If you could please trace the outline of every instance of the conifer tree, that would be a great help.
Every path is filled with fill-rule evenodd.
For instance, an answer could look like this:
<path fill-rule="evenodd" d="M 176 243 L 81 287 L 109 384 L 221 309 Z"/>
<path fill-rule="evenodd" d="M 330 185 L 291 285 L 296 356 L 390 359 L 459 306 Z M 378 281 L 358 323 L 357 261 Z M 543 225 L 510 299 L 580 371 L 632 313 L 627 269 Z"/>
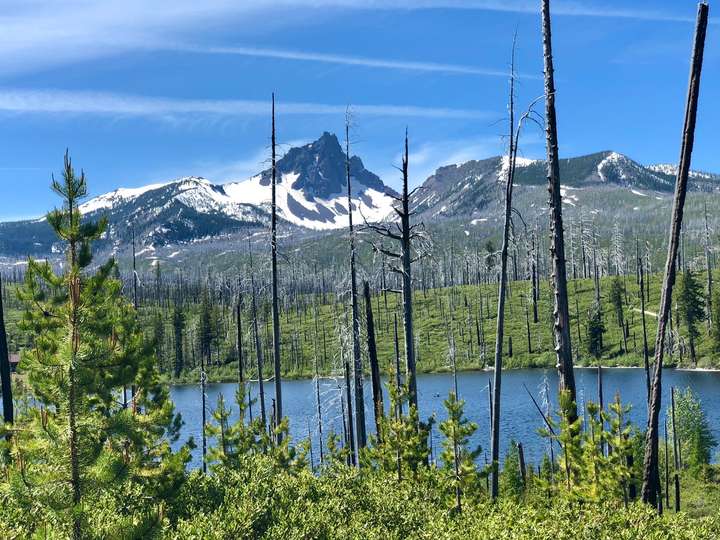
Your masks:
<path fill-rule="evenodd" d="M 442 443 L 443 449 L 441 456 L 443 468 L 451 474 L 455 491 L 455 511 L 461 512 L 461 494 L 478 487 L 479 476 L 475 462 L 481 451 L 480 447 L 473 449 L 469 447 L 469 440 L 478 428 L 477 424 L 468 420 L 464 415 L 464 400 L 459 400 L 453 390 L 444 402 L 449 417 L 438 425 L 445 438 Z"/>
<path fill-rule="evenodd" d="M 603 347 L 602 338 L 605 328 L 602 316 L 602 312 L 598 303 L 595 301 L 588 311 L 587 326 L 587 337 L 586 344 L 588 353 L 592 355 L 595 359 L 599 359 L 602 354 Z"/>
<path fill-rule="evenodd" d="M 695 344 L 700 335 L 697 324 L 705 317 L 703 287 L 692 271 L 686 270 L 682 275 L 679 286 L 677 303 L 680 317 L 683 321 L 687 330 L 691 361 L 694 366 L 696 363 L 696 355 Z"/>
<path fill-rule="evenodd" d="M 116 503 L 119 514 L 139 509 L 150 520 L 155 519 L 146 502 L 166 496 L 184 479 L 184 467 L 190 457 L 187 445 L 175 455 L 169 446 L 177 440 L 181 421 L 170 402 L 167 388 L 160 384 L 152 344 L 145 340 L 131 303 L 122 297 L 121 283 L 115 279 L 116 264 L 113 259 L 91 271 L 91 244 L 105 231 L 105 219 L 95 223 L 83 222 L 78 205 L 87 192 L 85 174 L 76 175 L 67 153 L 62 181 L 53 179 L 52 188 L 62 199 L 63 206 L 47 214 L 47 221 L 65 246 L 66 259 L 62 273 L 56 273 L 49 263 L 29 259 L 25 282 L 19 296 L 25 307 L 20 327 L 34 338 L 21 361 L 35 405 L 18 417 L 8 474 L 12 498 L 17 505 L 33 509 L 31 519 L 52 524 L 57 535 L 83 538 L 93 529 L 94 515 L 86 511 L 86 505 L 100 497 Z M 125 409 L 119 399 L 123 386 L 136 386 L 136 410 Z M 122 522 L 125 536 L 144 528 L 148 523 L 129 518 Z M 143 500 L 127 500 L 127 494 L 134 489 L 144 492 Z"/>

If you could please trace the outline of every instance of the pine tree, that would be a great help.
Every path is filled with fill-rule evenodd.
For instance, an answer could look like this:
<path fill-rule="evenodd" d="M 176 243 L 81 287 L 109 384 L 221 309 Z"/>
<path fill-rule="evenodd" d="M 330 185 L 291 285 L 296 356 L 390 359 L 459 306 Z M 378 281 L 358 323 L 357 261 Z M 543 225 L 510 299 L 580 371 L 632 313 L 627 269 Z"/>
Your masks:
<path fill-rule="evenodd" d="M 594 302 L 588 312 L 587 325 L 587 339 L 586 344 L 588 353 L 597 359 L 601 357 L 603 348 L 602 339 L 605 328 L 602 316 L 602 311 L 598 303 Z"/>
<path fill-rule="evenodd" d="M 468 420 L 464 415 L 464 400 L 459 400 L 452 390 L 444 403 L 449 418 L 439 424 L 439 428 L 445 437 L 442 443 L 443 449 L 441 456 L 444 471 L 450 472 L 455 491 L 455 510 L 459 512 L 461 508 L 461 494 L 479 488 L 479 476 L 475 461 L 481 452 L 480 446 L 472 450 L 469 446 L 469 441 L 478 428 L 477 424 Z"/>
<path fill-rule="evenodd" d="M 695 344 L 700 335 L 697 325 L 705 316 L 703 287 L 693 272 L 687 269 L 682 275 L 679 286 L 677 303 L 680 317 L 685 324 L 688 336 L 691 363 L 696 364 L 696 355 Z"/>
<path fill-rule="evenodd" d="M 698 397 L 689 387 L 684 390 L 676 394 L 676 404 L 675 418 L 676 426 L 672 425 L 672 416 L 669 406 L 667 416 L 670 420 L 669 433 L 676 433 L 678 448 L 683 458 L 683 463 L 687 463 L 691 467 L 700 467 L 710 464 L 713 449 L 717 447 L 718 443 L 712 432 L 707 416 Z"/>
<path fill-rule="evenodd" d="M 14 503 L 32 509 L 32 519 L 55 525 L 57 534 L 82 538 L 93 528 L 94 515 L 86 510 L 87 505 L 99 498 L 116 502 L 119 514 L 140 510 L 149 521 L 158 517 L 146 501 L 164 497 L 181 483 L 190 454 L 187 445 L 175 455 L 169 446 L 177 440 L 181 421 L 170 402 L 167 388 L 160 384 L 152 344 L 145 340 L 133 306 L 122 295 L 122 284 L 114 278 L 117 264 L 112 259 L 91 272 L 91 243 L 105 231 L 106 220 L 95 223 L 82 222 L 78 204 L 88 191 L 84 174 L 76 175 L 67 153 L 62 181 L 53 180 L 52 188 L 63 199 L 63 206 L 49 213 L 46 219 L 66 248 L 66 262 L 61 273 L 56 273 L 49 263 L 29 260 L 25 281 L 19 296 L 25 307 L 20 328 L 34 337 L 32 345 L 21 357 L 34 405 L 18 418 L 7 475 Z M 125 386 L 136 387 L 135 408 L 124 408 L 118 397 Z M 125 536 L 148 525 L 129 518 L 123 525 Z M 143 491 L 143 500 L 127 500 L 128 492 Z"/>

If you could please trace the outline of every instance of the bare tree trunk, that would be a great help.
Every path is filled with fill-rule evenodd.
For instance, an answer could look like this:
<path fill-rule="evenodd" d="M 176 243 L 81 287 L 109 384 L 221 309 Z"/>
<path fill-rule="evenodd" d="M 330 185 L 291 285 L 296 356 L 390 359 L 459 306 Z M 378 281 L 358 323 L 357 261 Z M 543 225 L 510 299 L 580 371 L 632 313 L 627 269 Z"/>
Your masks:
<path fill-rule="evenodd" d="M 538 288 L 539 281 L 537 263 L 537 233 L 534 229 L 531 236 L 532 238 L 532 250 L 533 254 L 531 262 L 531 276 L 530 276 L 532 288 L 532 297 L 533 319 L 534 324 L 538 324 L 538 303 L 539 293 Z"/>
<path fill-rule="evenodd" d="M 675 511 L 676 513 L 680 511 L 680 489 L 679 472 L 681 468 L 680 449 L 680 441 L 678 440 L 675 409 L 675 388 L 671 387 L 671 406 L 672 422 L 673 444 L 674 470 L 675 507 Z M 666 490 L 669 491 L 669 487 L 666 486 Z"/>
<path fill-rule="evenodd" d="M 350 364 L 345 354 L 343 352 L 344 360 L 344 373 L 346 394 L 347 410 L 347 426 L 348 442 L 350 449 L 350 463 L 355 466 L 358 462 L 357 457 L 358 457 L 355 439 L 353 421 L 352 398 L 350 375 Z"/>
<path fill-rule="evenodd" d="M 238 381 L 241 385 L 244 381 L 244 368 L 242 328 L 242 293 L 238 290 L 238 299 L 236 309 L 237 341 L 238 363 Z"/>
<path fill-rule="evenodd" d="M 202 439 L 202 463 L 203 473 L 207 473 L 207 461 L 206 457 L 207 453 L 206 421 L 206 384 L 205 361 L 205 351 L 201 351 L 200 357 L 201 357 L 200 381 L 201 397 L 201 413 L 202 429 L 201 433 Z M 208 355 L 208 365 L 210 360 L 209 355 L 209 348 L 207 349 Z"/>
<path fill-rule="evenodd" d="M 355 416 L 358 454 L 366 445 L 366 430 L 362 363 L 360 343 L 360 328 L 357 288 L 355 241 L 353 222 L 350 161 L 349 132 L 349 115 L 346 115 L 345 133 L 346 137 L 346 171 L 350 248 L 351 305 L 352 311 L 353 366 L 354 395 L 355 399 Z"/>
<path fill-rule="evenodd" d="M 323 423 L 320 393 L 320 378 L 318 362 L 318 356 L 317 352 L 318 346 L 318 321 L 319 315 L 316 305 L 315 318 L 314 355 L 315 381 L 316 408 L 318 419 L 318 434 L 319 442 L 320 464 L 324 464 L 323 433 Z"/>
<path fill-rule="evenodd" d="M 2 290 L 3 290 L 1 276 L 0 277 L 0 390 L 2 391 L 3 403 L 3 419 L 5 424 L 13 424 L 14 420 L 14 413 L 11 378 L 11 373 L 8 349 L 3 307 Z"/>
<path fill-rule="evenodd" d="M 523 447 L 522 443 L 518 443 L 517 446 L 519 465 L 519 470 L 521 477 L 523 489 L 524 491 L 527 487 L 526 466 Z"/>
<path fill-rule="evenodd" d="M 413 318 L 412 286 L 411 263 L 411 239 L 412 233 L 410 223 L 408 164 L 409 158 L 407 131 L 405 137 L 404 154 L 402 164 L 403 179 L 402 210 L 400 214 L 402 234 L 401 246 L 402 278 L 402 295 L 404 320 L 405 352 L 410 406 L 418 408 L 414 337 Z"/>
<path fill-rule="evenodd" d="M 712 275 L 711 252 L 711 246 L 710 233 L 708 225 L 707 202 L 705 202 L 704 209 L 705 235 L 705 254 L 707 278 L 707 324 L 708 330 L 711 326 L 712 322 L 712 296 L 713 292 L 712 288 L 713 284 Z"/>
<path fill-rule="evenodd" d="M 251 270 L 252 304 L 253 332 L 255 344 L 258 379 L 261 420 L 264 427 L 267 427 L 267 423 L 264 388 L 263 371 L 263 354 L 261 341 L 258 328 L 258 320 L 256 294 L 254 275 Z"/>
<path fill-rule="evenodd" d="M 272 148 L 271 163 L 271 238 L 272 305 L 273 339 L 274 380 L 275 390 L 275 419 L 276 427 L 283 418 L 282 395 L 280 339 L 280 328 L 278 290 L 277 245 L 277 232 L 276 175 L 276 139 L 275 116 L 275 96 L 273 92 L 272 97 L 272 125 L 271 144 Z"/>
<path fill-rule="evenodd" d="M 504 323 L 507 280 L 507 267 L 509 236 L 511 222 L 513 181 L 516 153 L 514 131 L 514 71 L 515 41 L 512 48 L 509 105 L 509 136 L 508 169 L 506 181 L 503 238 L 500 256 L 501 265 L 498 292 L 498 302 L 496 326 L 496 337 L 494 363 L 493 421 L 491 428 L 491 451 L 492 467 L 491 498 L 496 499 L 498 495 L 499 479 L 499 464 L 500 412 L 502 372 L 502 359 L 504 332 Z"/>
<path fill-rule="evenodd" d="M 401 387 L 402 383 L 401 379 L 400 358 L 397 314 L 394 314 L 394 344 L 395 366 L 395 379 L 397 396 L 400 396 Z M 402 414 L 402 402 L 398 397 L 396 415 L 398 419 Z"/>
<path fill-rule="evenodd" d="M 368 356 L 370 364 L 375 421 L 378 440 L 380 440 L 380 428 L 381 422 L 384 412 L 382 390 L 375 338 L 375 328 L 373 316 L 369 284 L 366 280 L 363 289 L 365 302 L 367 335 Z"/>
<path fill-rule="evenodd" d="M 662 371 L 665 333 L 671 306 L 672 292 L 675 281 L 676 268 L 675 263 L 677 255 L 693 146 L 705 40 L 709 9 L 707 4 L 699 3 L 690 77 L 682 139 L 680 159 L 678 169 L 664 279 L 662 289 L 655 348 L 655 363 L 648 422 L 643 469 L 643 478 L 642 497 L 644 502 L 656 506 L 659 483 L 658 462 L 659 419 L 661 404 Z"/>
<path fill-rule="evenodd" d="M 542 5 L 544 62 L 545 81 L 547 162 L 547 171 L 550 196 L 551 228 L 551 239 L 552 273 L 554 289 L 554 327 L 555 347 L 561 390 L 567 391 L 572 401 L 576 401 L 576 391 L 573 366 L 567 286 L 561 197 L 555 100 L 556 96 L 551 38 L 551 26 L 549 0 L 543 0 Z M 577 417 L 577 411 L 575 406 L 569 413 L 569 420 L 574 421 Z"/>
<path fill-rule="evenodd" d="M 649 408 L 650 396 L 650 378 L 649 355 L 645 311 L 645 301 L 644 278 L 644 264 L 638 253 L 637 257 L 639 269 L 641 312 L 641 317 L 643 336 L 643 352 L 644 366 L 646 377 L 646 387 L 647 393 L 646 400 Z"/>

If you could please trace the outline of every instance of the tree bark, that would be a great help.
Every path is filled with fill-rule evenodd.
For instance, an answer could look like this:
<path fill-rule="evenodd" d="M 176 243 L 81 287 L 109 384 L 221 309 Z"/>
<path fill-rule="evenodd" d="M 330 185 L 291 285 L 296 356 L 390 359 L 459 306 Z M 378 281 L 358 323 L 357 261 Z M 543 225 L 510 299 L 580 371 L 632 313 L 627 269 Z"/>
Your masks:
<path fill-rule="evenodd" d="M 13 424 L 14 420 L 14 410 L 12 393 L 11 372 L 5 324 L 4 319 L 2 292 L 2 281 L 0 276 L 0 388 L 2 392 L 3 404 L 3 419 L 6 424 Z"/>
<path fill-rule="evenodd" d="M 366 446 L 366 428 L 364 398 L 362 358 L 361 359 L 359 308 L 358 304 L 355 241 L 353 221 L 350 161 L 349 132 L 349 118 L 346 117 L 345 129 L 346 133 L 346 171 L 350 248 L 351 305 L 352 311 L 353 366 L 353 373 L 355 408 L 355 416 L 357 443 L 358 452 Z"/>
<path fill-rule="evenodd" d="M 568 301 L 561 194 L 555 102 L 556 97 L 551 36 L 551 26 L 549 0 L 542 0 L 542 7 L 545 91 L 545 106 L 548 187 L 550 196 L 551 230 L 551 240 L 552 274 L 554 290 L 554 336 L 560 387 L 561 391 L 567 391 L 572 401 L 576 401 L 576 391 L 573 367 Z M 570 422 L 577 418 L 577 410 L 574 406 L 568 413 Z"/>
<path fill-rule="evenodd" d="M 645 301 L 644 278 L 644 264 L 638 253 L 637 257 L 639 270 L 640 295 L 641 307 L 641 317 L 643 336 L 643 352 L 644 366 L 646 377 L 646 392 L 647 390 L 646 400 L 649 408 L 650 396 L 650 379 L 649 354 L 646 323 L 645 312 Z"/>
<path fill-rule="evenodd" d="M 711 246 L 710 233 L 708 225 L 707 206 L 706 201 L 704 206 L 705 236 L 705 254 L 707 278 L 707 327 L 710 328 L 712 323 L 712 300 L 713 288 L 711 256 Z"/>
<path fill-rule="evenodd" d="M 272 98 L 271 171 L 271 265 L 272 281 L 271 285 L 272 301 L 273 345 L 275 400 L 275 421 L 277 426 L 283 417 L 282 400 L 282 384 L 281 380 L 280 331 L 278 288 L 277 245 L 277 235 L 276 174 L 276 139 L 275 116 L 275 96 L 273 92 Z"/>
<path fill-rule="evenodd" d="M 644 502 L 656 506 L 659 483 L 658 461 L 659 421 L 661 401 L 662 370 L 664 350 L 664 338 L 671 307 L 672 291 L 675 281 L 677 255 L 683 216 L 684 206 L 694 140 L 703 56 L 709 9 L 707 4 L 699 3 L 688 92 L 679 163 L 678 169 L 664 278 L 662 289 L 655 348 L 655 364 L 651 392 L 651 396 L 643 468 L 643 478 L 642 497 Z"/>
<path fill-rule="evenodd" d="M 375 328 L 371 300 L 369 283 L 365 280 L 363 288 L 366 312 L 367 341 L 368 351 L 368 357 L 370 364 L 372 388 L 373 395 L 374 413 L 376 427 L 376 431 L 379 441 L 380 435 L 380 426 L 384 411 L 382 391 L 375 336 Z"/>
<path fill-rule="evenodd" d="M 408 389 L 410 406 L 418 408 L 415 349 L 413 321 L 412 283 L 411 266 L 411 237 L 408 178 L 408 165 L 409 157 L 407 132 L 406 131 L 402 167 L 403 179 L 402 210 L 400 214 L 402 231 L 401 238 L 402 286 L 403 317 L 405 342 L 405 354 L 408 383 Z"/>

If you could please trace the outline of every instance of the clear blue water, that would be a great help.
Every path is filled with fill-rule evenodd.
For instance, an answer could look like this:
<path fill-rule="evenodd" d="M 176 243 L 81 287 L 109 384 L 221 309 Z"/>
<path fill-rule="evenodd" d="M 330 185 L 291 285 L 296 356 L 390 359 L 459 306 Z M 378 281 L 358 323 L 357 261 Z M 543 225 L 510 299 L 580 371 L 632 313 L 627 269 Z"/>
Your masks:
<path fill-rule="evenodd" d="M 528 462 L 538 463 L 548 448 L 548 442 L 537 434 L 537 429 L 543 426 L 543 421 L 523 387 L 524 384 L 541 404 L 541 390 L 546 379 L 549 383 L 552 404 L 556 403 L 557 375 L 556 370 L 511 370 L 503 373 L 501 404 L 501 443 L 503 456 L 511 440 L 522 442 Z M 283 380 L 284 414 L 289 417 L 291 438 L 297 442 L 311 435 L 315 462 L 319 459 L 317 418 L 314 380 Z M 707 414 L 714 434 L 720 441 L 720 373 L 687 371 L 665 370 L 663 374 L 663 413 L 669 403 L 671 385 L 680 388 L 691 387 L 698 395 Z M 631 405 L 630 420 L 641 428 L 645 427 L 647 415 L 645 377 L 643 369 L 625 369 L 603 368 L 604 401 L 608 405 L 618 391 L 624 404 Z M 462 372 L 458 377 L 460 398 L 466 401 L 465 412 L 467 417 L 479 425 L 472 442 L 483 448 L 482 463 L 489 448 L 488 382 L 493 376 L 492 372 Z M 194 451 L 190 467 L 199 467 L 201 463 L 201 402 L 199 385 L 174 386 L 170 391 L 177 410 L 184 419 L 183 438 L 194 437 L 198 447 Z M 452 376 L 448 374 L 423 374 L 418 377 L 419 408 L 422 419 L 434 414 L 438 422 L 446 418 L 443 403 L 452 387 Z M 324 435 L 332 429 L 337 433 L 342 434 L 342 423 L 339 397 L 343 391 L 342 380 L 323 379 L 320 384 Z M 579 369 L 575 371 L 579 402 L 597 401 L 597 373 L 595 369 Z M 234 403 L 236 386 L 233 382 L 207 385 L 208 419 L 217 402 L 218 395 L 222 393 L 227 403 Z M 374 430 L 370 383 L 367 379 L 365 386 L 366 419 L 369 433 Z M 267 413 L 274 393 L 273 383 L 265 383 Z M 438 450 L 442 437 L 436 425 L 433 431 L 433 447 Z M 252 414 L 257 415 L 259 404 L 255 403 Z M 386 394 L 385 401 L 386 410 L 390 402 Z M 256 398 L 257 384 L 251 390 Z M 233 409 L 235 419 L 237 411 L 236 405 Z"/>

